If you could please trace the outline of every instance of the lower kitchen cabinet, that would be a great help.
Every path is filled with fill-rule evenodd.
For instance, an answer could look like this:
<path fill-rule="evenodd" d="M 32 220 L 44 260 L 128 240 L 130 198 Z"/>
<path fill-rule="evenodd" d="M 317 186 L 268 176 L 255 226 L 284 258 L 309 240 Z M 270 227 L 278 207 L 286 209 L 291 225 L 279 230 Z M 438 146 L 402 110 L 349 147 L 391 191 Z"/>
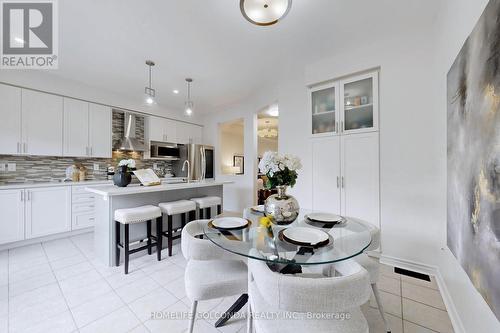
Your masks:
<path fill-rule="evenodd" d="M 34 188 L 25 190 L 26 222 L 26 239 L 64 232 L 71 231 L 71 187 L 58 187 Z"/>
<path fill-rule="evenodd" d="M 24 203 L 23 199 L 24 197 L 24 189 L 17 189 L 15 190 L 4 190 L 0 191 L 0 210 L 1 214 L 0 225 L 0 244 L 8 243 L 23 240 L 25 235 Z"/>

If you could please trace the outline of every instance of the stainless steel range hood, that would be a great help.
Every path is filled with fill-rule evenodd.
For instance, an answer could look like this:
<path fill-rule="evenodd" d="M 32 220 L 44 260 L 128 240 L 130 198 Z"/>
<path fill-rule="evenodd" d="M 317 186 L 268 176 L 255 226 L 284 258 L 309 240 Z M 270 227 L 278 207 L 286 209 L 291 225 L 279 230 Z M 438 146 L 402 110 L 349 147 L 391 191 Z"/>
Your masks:
<path fill-rule="evenodd" d="M 139 151 L 141 152 L 145 150 L 144 144 L 137 139 L 135 135 L 136 131 L 136 116 L 132 113 L 125 112 L 124 117 L 124 136 L 114 148 L 115 150 L 132 151 Z"/>

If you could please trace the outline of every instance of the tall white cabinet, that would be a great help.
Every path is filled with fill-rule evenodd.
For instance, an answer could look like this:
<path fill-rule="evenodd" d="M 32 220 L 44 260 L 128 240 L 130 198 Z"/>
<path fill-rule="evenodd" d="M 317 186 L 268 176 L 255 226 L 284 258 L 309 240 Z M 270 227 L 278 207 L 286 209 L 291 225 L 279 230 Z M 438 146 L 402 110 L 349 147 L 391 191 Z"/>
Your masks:
<path fill-rule="evenodd" d="M 316 86 L 310 89 L 311 129 L 311 144 L 313 175 L 312 185 L 313 201 L 313 210 L 329 212 L 359 218 L 380 227 L 379 129 L 378 124 L 378 72 L 374 72 L 355 76 L 324 85 Z"/>

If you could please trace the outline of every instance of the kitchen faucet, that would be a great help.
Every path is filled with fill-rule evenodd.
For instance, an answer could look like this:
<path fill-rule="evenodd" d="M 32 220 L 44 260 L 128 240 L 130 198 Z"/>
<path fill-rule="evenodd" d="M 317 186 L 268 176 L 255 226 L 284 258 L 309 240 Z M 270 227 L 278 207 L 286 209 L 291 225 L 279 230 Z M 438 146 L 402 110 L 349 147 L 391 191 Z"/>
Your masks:
<path fill-rule="evenodd" d="M 182 169 L 183 173 L 185 170 L 186 163 L 188 168 L 187 173 L 187 182 L 190 183 L 191 174 L 190 176 L 191 171 L 190 164 L 189 160 L 185 160 L 183 163 Z"/>

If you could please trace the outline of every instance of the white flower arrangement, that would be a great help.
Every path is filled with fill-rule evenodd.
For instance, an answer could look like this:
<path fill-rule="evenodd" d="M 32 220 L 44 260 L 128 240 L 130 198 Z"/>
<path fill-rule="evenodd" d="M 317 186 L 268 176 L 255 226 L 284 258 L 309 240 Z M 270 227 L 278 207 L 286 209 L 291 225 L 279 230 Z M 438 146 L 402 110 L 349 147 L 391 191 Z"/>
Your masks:
<path fill-rule="evenodd" d="M 119 166 L 127 166 L 128 169 L 135 169 L 136 167 L 136 163 L 134 159 L 124 159 L 119 162 Z"/>
<path fill-rule="evenodd" d="M 268 151 L 264 153 L 259 165 L 260 172 L 266 174 L 270 182 L 272 187 L 283 185 L 289 185 L 293 187 L 295 184 L 297 176 L 297 171 L 301 169 L 302 165 L 300 159 L 296 156 L 289 154 L 279 154 L 276 152 Z"/>

